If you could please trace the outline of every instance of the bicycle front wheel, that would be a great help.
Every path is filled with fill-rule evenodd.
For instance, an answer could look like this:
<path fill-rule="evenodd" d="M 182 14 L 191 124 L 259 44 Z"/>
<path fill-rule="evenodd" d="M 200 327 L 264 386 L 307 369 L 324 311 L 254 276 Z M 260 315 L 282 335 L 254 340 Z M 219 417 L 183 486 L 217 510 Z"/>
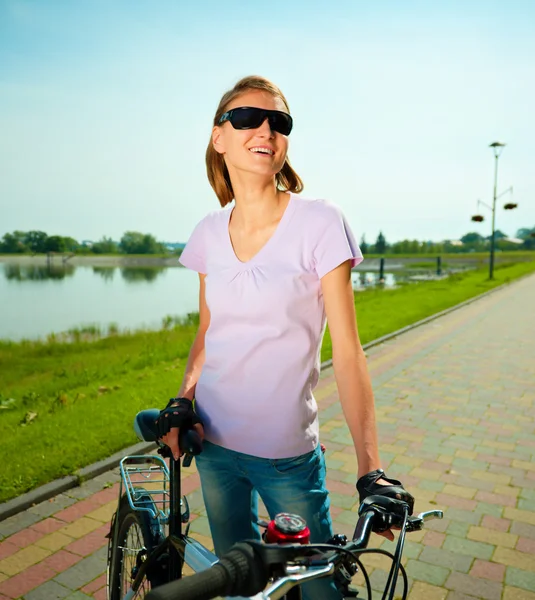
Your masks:
<path fill-rule="evenodd" d="M 148 512 L 134 511 L 124 497 L 116 516 L 116 521 L 111 532 L 108 554 L 108 600 L 122 600 L 126 594 L 130 591 L 141 565 L 152 551 L 158 545 L 160 536 L 156 534 L 157 528 L 157 521 L 151 518 Z M 132 598 L 136 600 L 142 600 L 152 588 L 165 582 L 165 564 L 161 563 L 152 567 L 149 573 L 145 575 L 138 589 Z M 142 499 L 151 502 L 150 495 Z"/>

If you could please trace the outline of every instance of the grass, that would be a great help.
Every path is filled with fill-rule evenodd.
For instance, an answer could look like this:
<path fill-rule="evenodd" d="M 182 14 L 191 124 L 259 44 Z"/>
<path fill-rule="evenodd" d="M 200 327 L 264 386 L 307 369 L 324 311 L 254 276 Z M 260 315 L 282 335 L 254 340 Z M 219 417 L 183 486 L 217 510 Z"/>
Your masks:
<path fill-rule="evenodd" d="M 0 501 L 5 501 L 53 479 L 73 473 L 79 468 L 103 458 L 137 441 L 132 430 L 132 419 L 136 412 L 145 408 L 162 406 L 178 390 L 197 325 L 197 316 L 181 320 L 166 318 L 161 331 L 121 333 L 114 326 L 105 338 L 98 327 L 70 331 L 67 335 L 52 336 L 46 341 L 0 342 L 0 426 L 1 446 Z M 493 282 L 488 280 L 486 269 L 458 274 L 443 280 L 405 285 L 393 290 L 372 289 L 355 294 L 360 336 L 363 344 L 525 274 L 535 271 L 535 262 L 498 266 Z M 331 340 L 327 331 L 322 349 L 322 361 L 331 357 Z"/>

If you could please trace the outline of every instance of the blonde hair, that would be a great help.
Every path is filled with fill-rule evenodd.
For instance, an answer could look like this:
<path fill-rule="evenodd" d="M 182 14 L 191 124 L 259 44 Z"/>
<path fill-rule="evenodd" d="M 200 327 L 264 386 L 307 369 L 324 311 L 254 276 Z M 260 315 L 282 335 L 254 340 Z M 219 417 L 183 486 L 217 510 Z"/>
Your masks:
<path fill-rule="evenodd" d="M 213 146 L 211 137 L 206 152 L 206 165 L 208 179 L 223 208 L 235 198 L 229 174 L 223 155 L 217 152 Z M 261 90 L 281 99 L 289 113 L 288 103 L 282 92 L 275 84 L 260 76 L 247 76 L 236 83 L 234 87 L 223 95 L 215 114 L 213 125 L 218 125 L 220 117 L 226 110 L 228 105 L 240 95 L 250 90 Z M 303 182 L 291 166 L 287 156 L 283 167 L 276 175 L 276 188 L 282 191 L 290 191 L 294 193 L 300 193 L 304 187 Z"/>

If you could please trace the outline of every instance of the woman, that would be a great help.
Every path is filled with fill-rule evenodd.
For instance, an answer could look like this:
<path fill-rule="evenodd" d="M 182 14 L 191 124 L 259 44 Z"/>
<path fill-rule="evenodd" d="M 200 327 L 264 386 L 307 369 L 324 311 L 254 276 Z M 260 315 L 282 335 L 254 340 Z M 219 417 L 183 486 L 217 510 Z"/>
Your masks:
<path fill-rule="evenodd" d="M 162 438 L 178 459 L 178 427 L 190 418 L 205 437 L 203 453 L 196 459 L 216 554 L 220 555 L 238 540 L 259 538 L 257 504 L 260 495 L 271 517 L 280 512 L 298 513 L 307 520 L 313 542 L 325 542 L 332 534 L 328 492 L 325 486 L 325 462 L 320 448 L 317 406 L 312 392 L 318 381 L 321 343 L 327 317 L 332 340 L 334 370 L 342 407 L 357 453 L 360 497 L 379 492 L 412 502 L 412 498 L 396 480 L 387 480 L 380 468 L 372 389 L 357 331 L 350 271 L 363 257 L 340 210 L 328 202 L 297 197 L 304 185 L 288 161 L 288 139 L 293 123 L 285 97 L 275 85 L 259 76 L 243 78 L 220 101 L 205 159 L 209 180 L 223 208 L 208 215 L 197 225 L 180 259 L 182 263 L 200 274 L 200 322 L 179 394 L 158 419 Z M 309 583 L 305 592 L 308 598 L 334 599 L 342 596 L 328 580 Z M 195 413 L 190 403 L 195 396 Z"/>

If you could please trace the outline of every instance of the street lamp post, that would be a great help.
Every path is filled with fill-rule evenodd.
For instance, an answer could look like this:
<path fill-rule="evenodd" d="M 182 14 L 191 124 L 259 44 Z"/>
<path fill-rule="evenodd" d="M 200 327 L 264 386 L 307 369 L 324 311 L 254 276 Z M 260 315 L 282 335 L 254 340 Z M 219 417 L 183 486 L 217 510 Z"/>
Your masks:
<path fill-rule="evenodd" d="M 495 214 L 496 210 L 497 188 L 498 159 L 502 151 L 506 144 L 497 141 L 490 144 L 489 147 L 493 148 L 495 159 L 494 182 L 492 213 L 492 228 L 490 250 L 489 273 L 489 279 L 493 279 L 494 267 L 495 241 Z"/>

